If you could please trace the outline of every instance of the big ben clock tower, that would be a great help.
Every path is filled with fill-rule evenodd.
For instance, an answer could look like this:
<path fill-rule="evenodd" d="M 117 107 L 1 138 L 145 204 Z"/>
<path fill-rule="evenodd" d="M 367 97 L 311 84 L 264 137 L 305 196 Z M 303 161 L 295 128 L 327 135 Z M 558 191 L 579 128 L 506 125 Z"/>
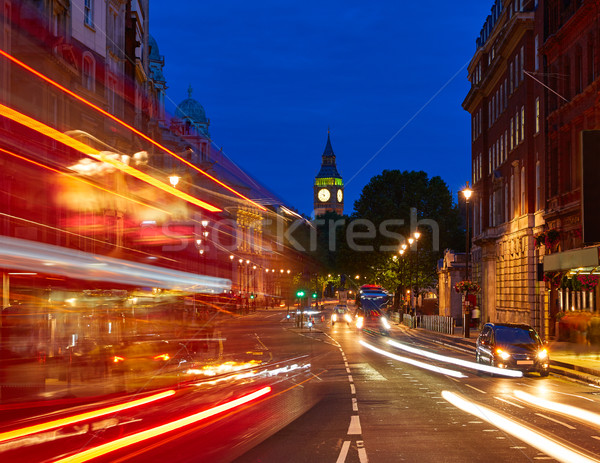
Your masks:
<path fill-rule="evenodd" d="M 314 211 L 315 217 L 331 211 L 343 216 L 344 192 L 344 188 L 342 178 L 337 170 L 335 156 L 331 145 L 329 129 L 327 141 L 322 157 L 322 162 L 320 170 L 315 178 L 314 187 Z"/>

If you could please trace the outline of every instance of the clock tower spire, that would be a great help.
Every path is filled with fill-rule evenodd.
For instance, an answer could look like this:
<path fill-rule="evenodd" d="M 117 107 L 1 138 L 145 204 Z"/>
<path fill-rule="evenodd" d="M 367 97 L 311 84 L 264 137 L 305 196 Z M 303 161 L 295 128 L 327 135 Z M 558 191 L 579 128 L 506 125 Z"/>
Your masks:
<path fill-rule="evenodd" d="M 332 148 L 330 137 L 330 131 L 328 127 L 328 133 L 326 145 L 322 157 L 322 162 L 320 170 L 315 179 L 313 190 L 314 190 L 314 211 L 315 217 L 331 211 L 339 215 L 343 215 L 344 191 L 343 180 L 336 167 L 336 158 Z"/>

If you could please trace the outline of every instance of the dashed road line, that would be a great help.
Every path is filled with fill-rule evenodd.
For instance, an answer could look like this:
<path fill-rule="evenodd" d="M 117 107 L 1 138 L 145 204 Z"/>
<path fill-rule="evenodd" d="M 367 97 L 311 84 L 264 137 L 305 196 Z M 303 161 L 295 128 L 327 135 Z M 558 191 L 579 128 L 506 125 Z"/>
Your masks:
<path fill-rule="evenodd" d="M 472 388 L 472 389 L 481 393 L 486 394 L 486 392 L 473 386 L 469 384 L 465 383 L 466 386 Z"/>
<path fill-rule="evenodd" d="M 519 408 L 523 409 L 526 408 L 518 404 L 512 402 L 506 399 L 499 397 L 493 397 L 496 399 L 502 401 L 511 405 Z"/>
<path fill-rule="evenodd" d="M 344 463 L 348 453 L 350 446 L 351 441 L 344 441 L 337 460 L 336 459 L 336 463 Z"/>
<path fill-rule="evenodd" d="M 347 434 L 350 435 L 358 435 L 362 434 L 362 428 L 361 430 L 360 420 L 358 415 L 353 415 L 352 414 L 350 423 Z"/>
<path fill-rule="evenodd" d="M 561 425 L 568 428 L 569 429 L 573 430 L 576 429 L 576 428 L 568 424 L 553 418 L 542 414 L 540 413 L 536 413 L 536 415 L 544 418 Z"/>

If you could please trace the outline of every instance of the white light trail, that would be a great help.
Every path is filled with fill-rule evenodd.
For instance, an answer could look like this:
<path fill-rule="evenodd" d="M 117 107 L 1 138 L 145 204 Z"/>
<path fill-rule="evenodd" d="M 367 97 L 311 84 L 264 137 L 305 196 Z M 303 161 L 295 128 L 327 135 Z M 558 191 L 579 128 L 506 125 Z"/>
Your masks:
<path fill-rule="evenodd" d="M 359 343 L 364 346 L 376 352 L 393 359 L 401 362 L 410 364 L 427 370 L 457 378 L 464 378 L 467 376 L 460 372 L 428 364 L 412 359 L 394 354 L 378 348 L 369 344 L 362 340 L 360 340 Z"/>
<path fill-rule="evenodd" d="M 441 355 L 415 348 L 396 342 L 392 340 L 388 340 L 388 343 L 394 347 L 419 355 L 427 357 L 435 360 L 485 372 L 512 377 L 522 377 L 523 373 L 520 371 L 506 369 L 484 365 L 478 363 Z"/>
<path fill-rule="evenodd" d="M 457 394 L 444 390 L 441 395 L 453 405 L 466 412 L 474 415 L 535 448 L 559 461 L 567 463 L 599 463 L 600 461 L 589 456 L 585 455 L 546 436 L 518 423 L 511 419 L 478 404 L 467 400 Z"/>
<path fill-rule="evenodd" d="M 544 409 L 550 410 L 567 416 L 576 419 L 586 422 L 600 428 L 600 415 L 578 407 L 559 403 L 540 398 L 519 390 L 515 390 L 514 395 L 521 400 Z"/>

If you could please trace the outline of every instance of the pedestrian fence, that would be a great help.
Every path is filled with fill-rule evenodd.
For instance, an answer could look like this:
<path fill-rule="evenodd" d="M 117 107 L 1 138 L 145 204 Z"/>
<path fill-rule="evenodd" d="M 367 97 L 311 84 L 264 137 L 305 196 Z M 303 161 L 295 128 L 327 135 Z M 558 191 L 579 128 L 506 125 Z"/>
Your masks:
<path fill-rule="evenodd" d="M 448 316 L 430 315 L 424 315 L 418 318 L 420 318 L 418 326 L 421 328 L 446 334 L 454 334 L 455 325 L 455 321 L 453 317 Z"/>

